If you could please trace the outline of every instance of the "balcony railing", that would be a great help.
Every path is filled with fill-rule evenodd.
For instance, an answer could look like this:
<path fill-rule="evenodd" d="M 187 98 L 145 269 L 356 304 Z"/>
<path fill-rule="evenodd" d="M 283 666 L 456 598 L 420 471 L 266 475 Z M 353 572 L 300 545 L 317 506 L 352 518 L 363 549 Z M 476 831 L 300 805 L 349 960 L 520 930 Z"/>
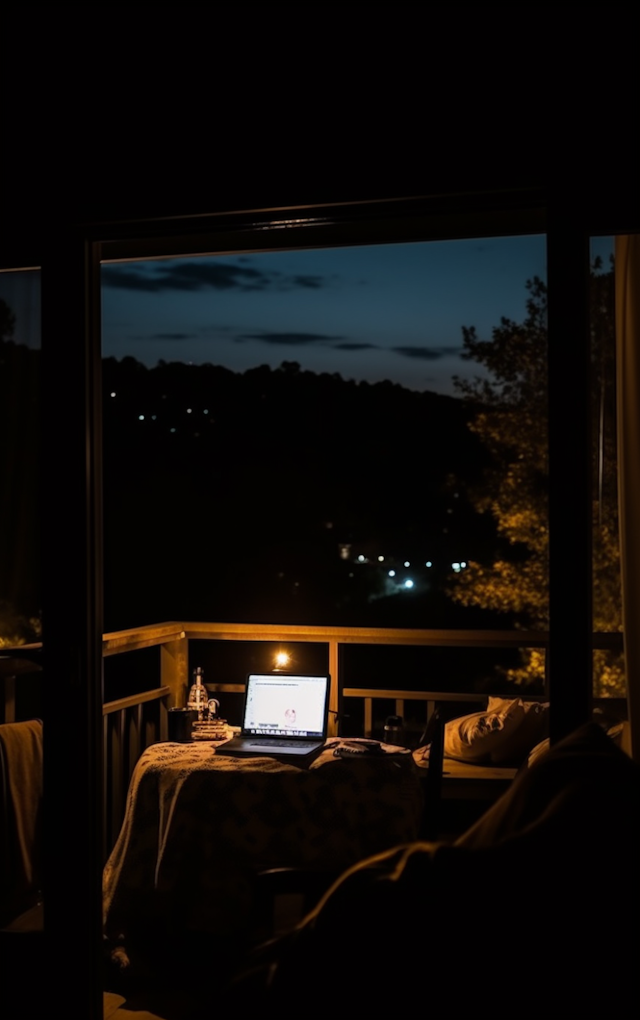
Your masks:
<path fill-rule="evenodd" d="M 185 704 L 189 682 L 189 645 L 191 641 L 287 643 L 307 643 L 326 646 L 326 662 L 331 678 L 329 734 L 336 735 L 346 699 L 356 699 L 363 704 L 363 730 L 365 735 L 372 734 L 376 701 L 393 702 L 395 714 L 405 716 L 406 702 L 423 702 L 425 727 L 436 703 L 484 701 L 486 694 L 430 690 L 401 690 L 346 686 L 341 651 L 348 645 L 401 647 L 412 646 L 450 648 L 502 649 L 548 648 L 547 632 L 468 630 L 415 630 L 411 629 L 169 622 L 106 634 L 103 639 L 103 654 L 105 658 L 155 647 L 159 649 L 158 686 L 152 689 L 103 704 L 104 730 L 104 809 L 105 853 L 110 849 L 122 821 L 130 776 L 141 753 L 149 744 L 167 737 L 167 711 L 170 706 Z M 2 695 L 5 722 L 15 717 L 15 678 L 6 675 Z M 593 634 L 593 649 L 622 650 L 621 633 Z M 207 683 L 211 692 L 239 694 L 245 690 L 243 683 Z"/>
<path fill-rule="evenodd" d="M 454 700 L 458 695 L 441 692 L 385 692 L 345 687 L 342 675 L 340 650 L 347 645 L 421 646 L 426 647 L 514 649 L 523 648 L 546 648 L 548 640 L 547 632 L 466 630 L 426 630 L 379 628 L 200 623 L 165 623 L 104 635 L 103 652 L 105 657 L 155 646 L 160 646 L 160 688 L 168 688 L 168 705 L 184 705 L 189 681 L 189 642 L 193 640 L 321 644 L 327 647 L 327 670 L 332 677 L 330 700 L 330 734 L 335 735 L 342 698 L 348 697 L 387 697 L 402 702 L 407 699 L 427 701 L 432 700 Z M 215 683 L 206 685 L 217 692 L 238 693 L 244 689 L 242 684 Z M 606 642 L 593 647 L 610 647 L 610 639 L 619 635 L 596 635 Z"/>

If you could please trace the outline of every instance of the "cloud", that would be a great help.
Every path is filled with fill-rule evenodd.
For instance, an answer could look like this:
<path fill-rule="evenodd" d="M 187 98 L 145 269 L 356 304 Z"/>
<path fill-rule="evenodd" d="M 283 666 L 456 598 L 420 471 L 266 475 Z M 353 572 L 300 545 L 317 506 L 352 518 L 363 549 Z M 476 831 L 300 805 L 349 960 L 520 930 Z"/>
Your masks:
<path fill-rule="evenodd" d="M 143 339 L 166 341 L 182 341 L 192 339 L 194 338 L 194 334 L 184 333 L 154 333 Z"/>
<path fill-rule="evenodd" d="M 447 356 L 455 355 L 460 353 L 461 347 L 438 347 L 416 346 L 401 346 L 392 348 L 392 350 L 408 358 L 419 360 L 435 361 Z"/>
<path fill-rule="evenodd" d="M 105 287 L 146 291 L 154 292 L 161 289 L 161 285 L 157 277 L 130 266 L 105 265 L 102 269 L 102 282 Z"/>
<path fill-rule="evenodd" d="M 252 340 L 274 345 L 284 345 L 288 346 L 299 345 L 305 345 L 319 342 L 324 343 L 342 339 L 341 337 L 322 334 L 299 332 L 274 332 L 264 331 L 264 332 L 253 334 L 241 334 L 235 337 L 237 342 L 250 341 Z"/>
<path fill-rule="evenodd" d="M 309 289 L 319 289 L 327 285 L 327 281 L 326 278 L 318 275 L 299 274 L 290 278 L 292 282 L 293 286 Z"/>
<path fill-rule="evenodd" d="M 189 292 L 208 290 L 236 290 L 244 292 L 272 290 L 283 291 L 298 289 L 319 289 L 331 285 L 329 277 L 306 274 L 287 274 L 275 271 L 263 271 L 243 262 L 233 263 L 210 259 L 162 262 L 134 264 L 108 265 L 103 268 L 103 282 L 106 287 L 151 292 L 170 290 Z"/>
<path fill-rule="evenodd" d="M 371 343 L 354 342 L 346 341 L 344 342 L 333 345 L 333 349 L 339 350 L 352 351 L 378 349 L 377 346 Z"/>

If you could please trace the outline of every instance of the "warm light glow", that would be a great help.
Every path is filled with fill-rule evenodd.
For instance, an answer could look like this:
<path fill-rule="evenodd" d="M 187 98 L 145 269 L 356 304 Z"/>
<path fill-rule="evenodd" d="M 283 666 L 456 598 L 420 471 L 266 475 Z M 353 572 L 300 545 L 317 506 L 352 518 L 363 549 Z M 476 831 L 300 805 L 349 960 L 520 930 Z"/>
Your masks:
<path fill-rule="evenodd" d="M 279 651 L 275 657 L 275 669 L 283 669 L 287 667 L 290 663 L 290 654 L 284 651 Z"/>

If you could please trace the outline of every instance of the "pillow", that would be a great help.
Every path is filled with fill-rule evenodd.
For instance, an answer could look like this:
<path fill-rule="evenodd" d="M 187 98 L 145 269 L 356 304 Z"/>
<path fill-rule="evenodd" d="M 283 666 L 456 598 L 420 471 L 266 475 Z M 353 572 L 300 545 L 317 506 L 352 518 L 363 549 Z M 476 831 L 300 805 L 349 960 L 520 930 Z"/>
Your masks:
<path fill-rule="evenodd" d="M 485 711 L 452 720 L 445 725 L 445 739 L 444 752 L 447 757 L 466 762 L 479 763 L 490 763 L 496 765 L 521 764 L 533 747 L 546 736 L 548 721 L 548 705 L 535 702 L 524 702 L 520 699 L 509 699 L 490 697 Z"/>
<path fill-rule="evenodd" d="M 517 728 L 505 735 L 505 740 L 499 743 L 491 755 L 492 763 L 498 765 L 519 765 L 523 763 L 533 748 L 548 736 L 549 703 L 522 701 L 524 716 Z M 503 698 L 489 698 L 487 712 L 500 711 L 505 702 Z"/>
<path fill-rule="evenodd" d="M 519 699 L 507 701 L 503 699 L 491 699 L 494 703 L 489 710 L 472 714 L 449 721 L 445 726 L 444 743 L 444 755 L 461 761 L 479 763 L 492 761 L 493 754 L 499 754 L 500 744 L 504 745 L 524 719 L 525 713 L 523 702 Z"/>

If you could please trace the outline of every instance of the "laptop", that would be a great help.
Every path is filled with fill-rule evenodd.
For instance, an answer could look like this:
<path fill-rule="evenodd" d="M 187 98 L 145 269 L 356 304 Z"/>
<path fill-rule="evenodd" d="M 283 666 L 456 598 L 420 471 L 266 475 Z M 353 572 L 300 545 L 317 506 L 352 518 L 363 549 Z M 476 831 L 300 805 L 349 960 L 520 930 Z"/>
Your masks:
<path fill-rule="evenodd" d="M 330 678 L 329 674 L 311 675 L 276 673 L 249 673 L 246 683 L 241 733 L 218 747 L 217 753 L 237 757 L 269 756 L 300 767 L 310 764 L 323 748 L 327 735 Z"/>

